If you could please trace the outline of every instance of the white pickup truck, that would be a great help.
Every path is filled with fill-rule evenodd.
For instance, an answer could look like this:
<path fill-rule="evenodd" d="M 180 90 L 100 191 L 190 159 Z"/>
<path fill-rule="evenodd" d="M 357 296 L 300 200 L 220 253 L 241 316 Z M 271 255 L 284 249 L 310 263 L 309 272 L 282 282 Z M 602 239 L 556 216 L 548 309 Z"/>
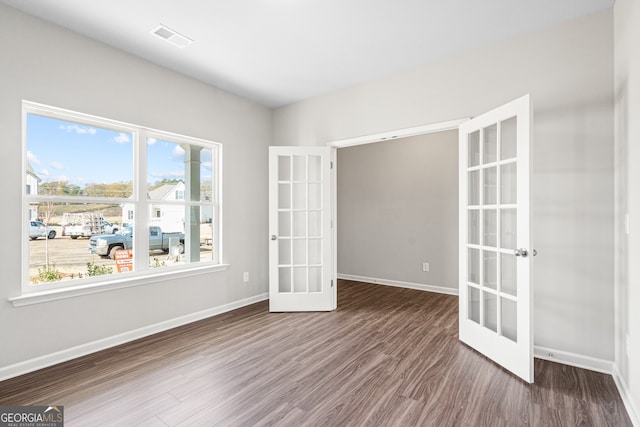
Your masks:
<path fill-rule="evenodd" d="M 89 252 L 113 259 L 115 258 L 115 251 L 122 249 L 132 249 L 133 231 L 132 227 L 126 227 L 119 231 L 113 234 L 97 235 L 91 237 L 89 241 Z M 159 226 L 149 226 L 149 251 L 160 251 L 168 252 L 172 243 L 176 245 L 177 250 L 180 254 L 184 253 L 184 245 L 185 235 L 182 233 L 163 233 Z"/>
<path fill-rule="evenodd" d="M 103 217 L 101 213 L 91 212 L 84 212 L 80 213 L 64 213 L 62 221 L 62 235 L 71 237 L 72 239 L 76 239 L 80 237 L 90 237 L 94 235 L 108 234 L 112 234 L 118 231 L 118 226 L 107 221 Z"/>

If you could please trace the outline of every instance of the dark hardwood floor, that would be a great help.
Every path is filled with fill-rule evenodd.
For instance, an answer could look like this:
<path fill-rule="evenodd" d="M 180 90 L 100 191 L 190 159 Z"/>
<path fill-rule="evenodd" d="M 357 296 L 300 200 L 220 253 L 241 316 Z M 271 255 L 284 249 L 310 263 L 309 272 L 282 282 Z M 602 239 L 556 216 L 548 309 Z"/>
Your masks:
<path fill-rule="evenodd" d="M 66 426 L 247 426 L 270 425 L 297 426 L 521 426 L 632 426 L 611 376 L 536 359 L 535 385 L 526 384 L 457 340 L 457 297 L 426 292 L 345 281 L 339 281 L 339 310 L 329 313 L 268 313 L 266 301 L 0 383 L 0 405 L 64 404 Z"/>

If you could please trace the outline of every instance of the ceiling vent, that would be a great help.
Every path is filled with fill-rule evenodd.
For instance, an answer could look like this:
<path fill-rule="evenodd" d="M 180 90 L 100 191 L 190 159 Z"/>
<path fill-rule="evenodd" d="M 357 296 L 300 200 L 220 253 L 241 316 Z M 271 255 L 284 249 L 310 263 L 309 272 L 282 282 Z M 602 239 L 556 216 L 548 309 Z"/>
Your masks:
<path fill-rule="evenodd" d="M 154 28 L 151 33 L 173 45 L 179 48 L 183 48 L 191 44 L 194 40 L 191 39 L 173 30 L 162 24 L 161 24 Z"/>

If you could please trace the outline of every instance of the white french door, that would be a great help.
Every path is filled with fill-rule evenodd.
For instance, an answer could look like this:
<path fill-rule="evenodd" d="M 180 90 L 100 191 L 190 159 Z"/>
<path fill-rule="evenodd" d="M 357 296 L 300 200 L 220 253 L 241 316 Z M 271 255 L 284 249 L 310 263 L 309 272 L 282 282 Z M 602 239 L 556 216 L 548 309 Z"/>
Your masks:
<path fill-rule="evenodd" d="M 336 288 L 334 284 L 332 261 L 331 198 L 332 183 L 331 170 L 331 147 L 270 147 L 269 156 L 269 223 L 270 237 L 269 285 L 270 311 L 328 311 L 336 308 Z"/>
<path fill-rule="evenodd" d="M 531 249 L 530 228 L 530 143 L 531 114 L 530 99 L 527 95 L 470 120 L 459 127 L 460 248 L 459 313 L 459 334 L 460 340 L 482 353 L 529 383 L 533 383 L 533 339 L 531 271 L 531 258 L 536 252 Z"/>

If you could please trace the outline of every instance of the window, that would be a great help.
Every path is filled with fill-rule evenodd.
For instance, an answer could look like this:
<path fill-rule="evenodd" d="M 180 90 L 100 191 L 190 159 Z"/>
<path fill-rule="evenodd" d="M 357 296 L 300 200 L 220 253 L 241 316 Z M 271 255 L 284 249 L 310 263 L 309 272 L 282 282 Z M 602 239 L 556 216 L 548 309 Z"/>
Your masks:
<path fill-rule="evenodd" d="M 32 103 L 23 102 L 24 139 L 24 171 L 23 194 L 25 255 L 23 290 L 30 291 L 120 279 L 126 274 L 132 278 L 219 264 L 220 258 L 220 144 Z M 45 230 L 34 238 L 28 221 L 34 214 L 41 219 Z M 29 181 L 36 179 L 39 190 L 32 193 Z"/>

